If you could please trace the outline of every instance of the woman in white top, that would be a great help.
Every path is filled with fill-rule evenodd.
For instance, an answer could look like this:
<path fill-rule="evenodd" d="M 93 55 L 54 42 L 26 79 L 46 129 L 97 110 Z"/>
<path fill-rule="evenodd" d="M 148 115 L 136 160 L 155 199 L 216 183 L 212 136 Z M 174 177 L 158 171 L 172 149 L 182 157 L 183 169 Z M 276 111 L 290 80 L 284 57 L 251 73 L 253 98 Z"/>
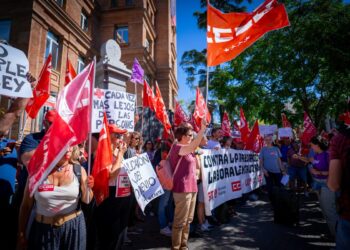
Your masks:
<path fill-rule="evenodd" d="M 86 234 L 85 221 L 79 205 L 79 197 L 83 203 L 89 203 L 93 196 L 92 189 L 94 182 L 92 175 L 88 177 L 83 167 L 77 164 L 74 172 L 71 161 L 72 149 L 71 147 L 47 177 L 40 185 L 35 192 L 33 197 L 30 197 L 27 183 L 20 211 L 19 220 L 18 249 L 25 249 L 28 244 L 28 249 L 65 249 L 86 250 Z M 36 213 L 34 221 L 30 230 L 30 238 L 26 239 L 25 234 L 31 211 L 35 202 L 36 207 L 35 210 Z M 81 177 L 76 176 L 80 169 Z M 81 178 L 80 182 L 78 178 Z"/>

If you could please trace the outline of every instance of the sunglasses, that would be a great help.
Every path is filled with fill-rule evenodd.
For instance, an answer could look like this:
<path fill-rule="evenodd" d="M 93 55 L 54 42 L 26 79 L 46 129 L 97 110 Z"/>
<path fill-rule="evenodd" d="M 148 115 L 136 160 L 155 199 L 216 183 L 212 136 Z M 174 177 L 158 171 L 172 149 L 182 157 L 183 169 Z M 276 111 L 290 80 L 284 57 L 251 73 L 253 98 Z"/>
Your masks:
<path fill-rule="evenodd" d="M 189 137 L 193 137 L 193 136 L 192 132 L 191 134 L 187 134 L 185 135 Z"/>

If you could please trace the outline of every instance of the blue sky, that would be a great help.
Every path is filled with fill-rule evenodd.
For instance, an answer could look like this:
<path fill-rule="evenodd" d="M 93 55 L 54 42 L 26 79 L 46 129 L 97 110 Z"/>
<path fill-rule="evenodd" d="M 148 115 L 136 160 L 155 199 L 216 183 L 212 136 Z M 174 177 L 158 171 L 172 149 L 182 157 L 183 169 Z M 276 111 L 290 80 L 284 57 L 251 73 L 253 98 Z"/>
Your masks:
<path fill-rule="evenodd" d="M 177 99 L 185 102 L 185 106 L 195 99 L 195 90 L 189 88 L 186 82 L 186 75 L 179 65 L 182 56 L 184 52 L 190 50 L 194 49 L 201 50 L 206 48 L 206 32 L 198 29 L 195 18 L 193 15 L 194 11 L 200 10 L 200 0 L 177 0 L 177 53 L 178 76 L 179 90 Z M 248 7 L 248 11 L 254 10 L 258 5 L 265 0 L 253 0 L 252 4 L 248 4 L 245 2 L 242 4 Z"/>

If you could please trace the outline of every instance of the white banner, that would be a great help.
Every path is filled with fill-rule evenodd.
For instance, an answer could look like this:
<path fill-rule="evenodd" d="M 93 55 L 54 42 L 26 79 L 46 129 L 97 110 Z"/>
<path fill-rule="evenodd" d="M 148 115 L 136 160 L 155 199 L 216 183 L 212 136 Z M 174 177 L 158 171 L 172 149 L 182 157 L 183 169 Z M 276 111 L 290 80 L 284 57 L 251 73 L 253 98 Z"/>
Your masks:
<path fill-rule="evenodd" d="M 22 51 L 10 46 L 4 44 L 0 44 L 0 95 L 4 95 L 12 97 L 18 97 L 29 98 L 33 97 L 31 86 L 26 77 L 29 70 L 29 63 L 27 58 Z"/>
<path fill-rule="evenodd" d="M 259 131 L 261 136 L 269 135 L 273 135 L 278 130 L 278 126 L 276 125 L 259 125 Z"/>
<path fill-rule="evenodd" d="M 288 138 L 293 138 L 293 133 L 292 128 L 288 127 L 284 127 L 286 128 L 279 128 L 278 130 L 278 134 L 279 138 L 285 137 Z"/>
<path fill-rule="evenodd" d="M 126 129 L 129 131 L 134 131 L 134 124 L 135 102 L 135 95 L 128 93 L 119 91 L 94 88 L 93 105 L 92 130 L 93 133 L 99 133 L 102 127 L 103 119 L 103 112 L 106 111 L 107 117 L 109 123 L 116 124 L 119 128 Z"/>
<path fill-rule="evenodd" d="M 143 211 L 148 203 L 154 199 L 158 197 L 164 193 L 163 189 L 159 181 L 151 163 L 146 152 L 143 154 L 139 155 L 123 161 L 123 166 L 127 173 L 133 188 L 136 199 L 142 211 Z"/>
<path fill-rule="evenodd" d="M 229 200 L 235 199 L 241 197 L 243 193 L 247 193 L 259 187 L 263 184 L 263 174 L 260 170 L 259 164 L 258 155 L 251 151 L 244 150 L 222 149 L 220 150 L 203 150 L 204 153 L 200 156 L 201 162 L 203 188 L 204 192 L 205 208 L 206 215 L 211 215 L 211 211 L 218 206 Z"/>

